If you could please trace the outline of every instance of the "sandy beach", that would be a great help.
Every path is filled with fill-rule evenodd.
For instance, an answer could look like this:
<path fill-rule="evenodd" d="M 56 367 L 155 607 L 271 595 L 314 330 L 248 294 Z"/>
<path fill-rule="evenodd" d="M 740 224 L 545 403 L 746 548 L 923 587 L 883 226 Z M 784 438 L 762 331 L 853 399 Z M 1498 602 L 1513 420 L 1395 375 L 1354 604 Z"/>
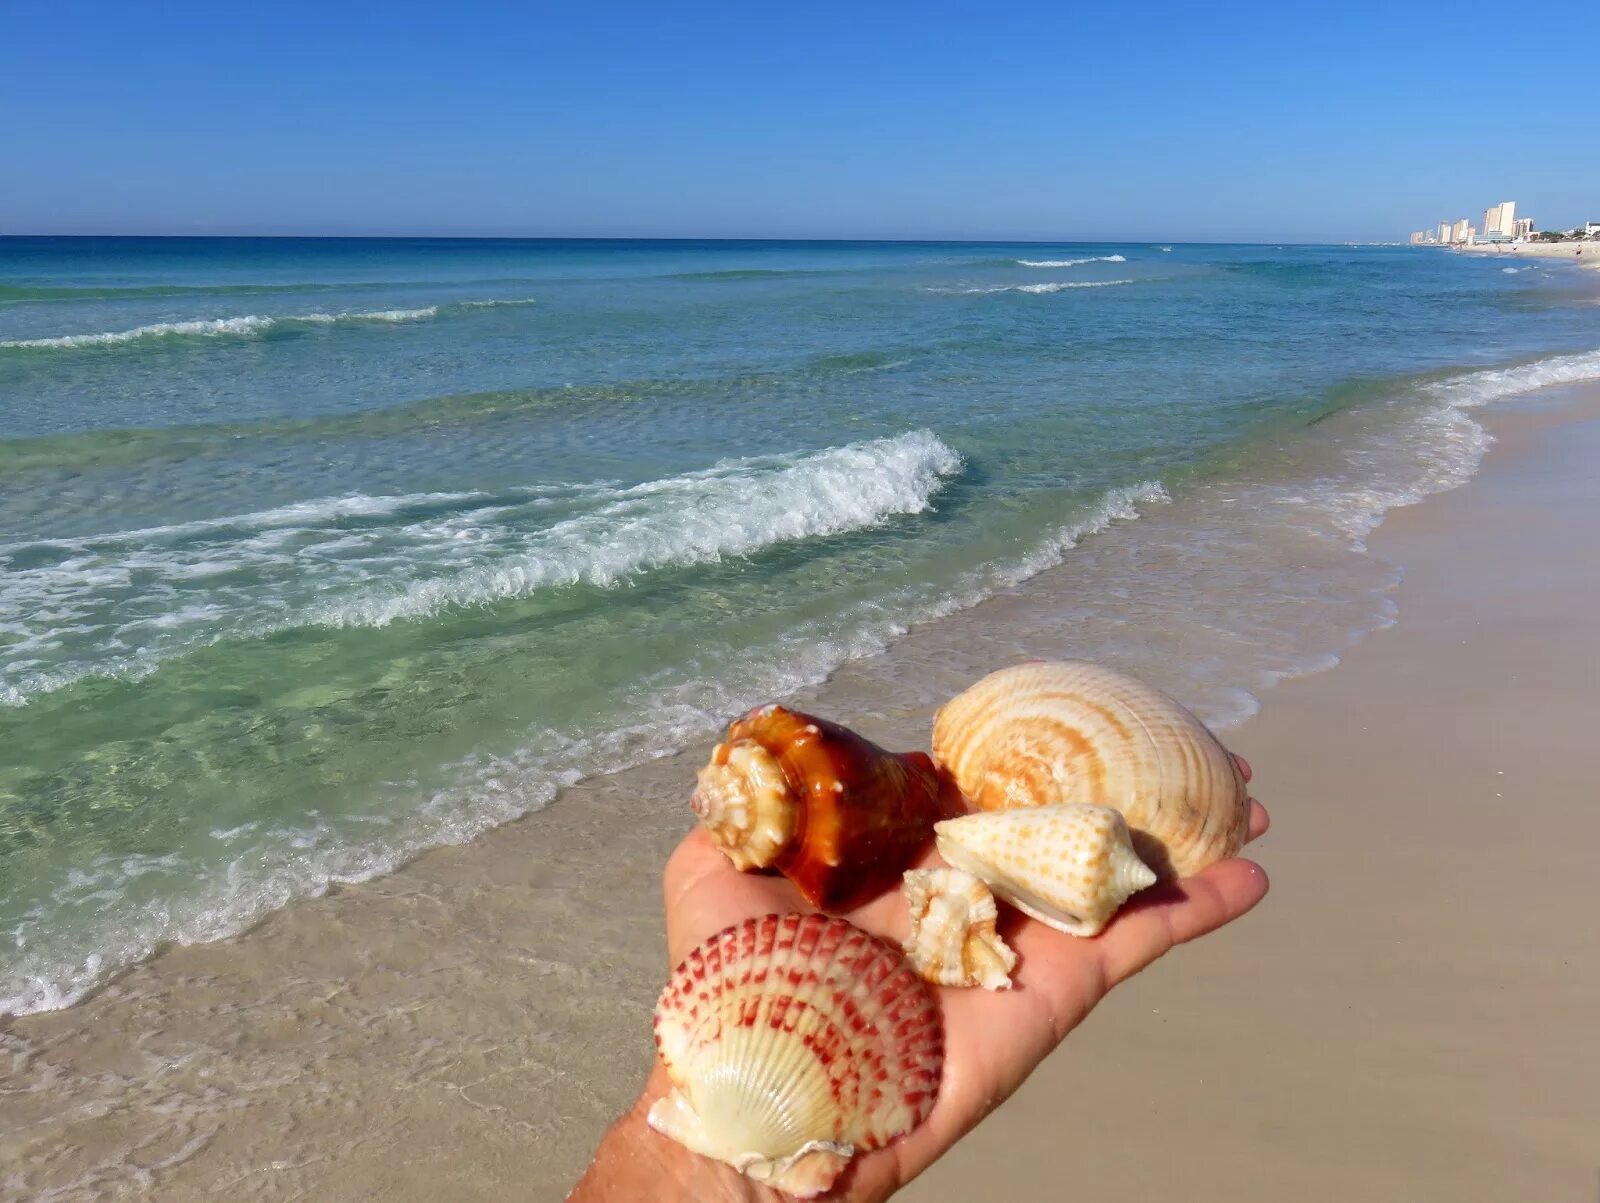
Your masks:
<path fill-rule="evenodd" d="M 1393 514 L 1370 541 L 1374 554 L 1401 567 L 1397 623 L 1347 651 L 1339 667 L 1269 690 L 1264 712 L 1225 737 L 1252 760 L 1276 825 L 1257 853 L 1275 880 L 1272 898 L 1237 927 L 1172 957 L 1113 996 L 1015 1098 L 903 1197 L 911 1200 L 1176 1194 L 1196 1200 L 1589 1198 L 1600 1107 L 1588 1045 L 1600 1001 L 1586 863 L 1600 832 L 1578 759 L 1600 714 L 1599 535 L 1589 517 L 1600 502 L 1600 395 L 1536 393 L 1483 415 L 1499 442 L 1470 484 Z M 648 1014 L 662 975 L 656 871 L 689 819 L 681 800 L 706 749 L 573 786 L 549 810 L 466 846 L 430 852 L 394 875 L 287 908 L 239 939 L 166 951 L 73 1009 L 0 1022 L 0 1198 L 561 1199 L 605 1125 L 631 1098 L 651 1061 Z M 853 663 L 797 699 L 894 746 L 920 745 L 933 707 L 986 663 L 1072 651 L 1061 569 L 951 619 L 914 631 L 884 656 Z"/>
<path fill-rule="evenodd" d="M 1491 257 L 1502 256 L 1545 259 L 1575 260 L 1579 266 L 1589 270 L 1600 271 L 1600 242 L 1593 241 L 1552 243 L 1548 242 L 1525 241 L 1511 244 L 1486 244 L 1452 248 L 1459 253 Z"/>

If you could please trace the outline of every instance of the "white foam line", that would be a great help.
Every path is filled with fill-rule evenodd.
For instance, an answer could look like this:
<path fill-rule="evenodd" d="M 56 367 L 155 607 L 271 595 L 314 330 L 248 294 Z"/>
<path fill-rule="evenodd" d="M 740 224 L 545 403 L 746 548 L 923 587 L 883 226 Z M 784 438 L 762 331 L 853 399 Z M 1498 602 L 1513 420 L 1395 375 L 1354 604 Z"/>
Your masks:
<path fill-rule="evenodd" d="M 249 513 L 84 536 L 54 539 L 44 538 L 0 546 L 0 554 L 13 553 L 23 548 L 43 546 L 76 549 L 122 543 L 140 544 L 178 536 L 225 528 L 268 529 L 286 526 L 304 527 L 354 517 L 383 516 L 411 506 L 454 503 L 489 496 L 476 490 L 461 492 L 439 492 L 372 496 L 361 494 L 307 500 Z"/>
<path fill-rule="evenodd" d="M 438 316 L 438 305 L 420 308 L 273 316 L 247 315 L 237 317 L 158 323 L 123 331 L 68 335 L 46 338 L 0 341 L 0 348 L 23 349 L 63 349 L 117 345 L 143 340 L 167 337 L 248 337 L 258 335 L 277 327 L 296 324 L 327 325 L 350 323 L 402 323 L 426 320 Z"/>
<path fill-rule="evenodd" d="M 1016 260 L 1017 265 L 1033 268 L 1064 268 L 1097 262 L 1122 263 L 1127 261 L 1123 255 L 1118 254 L 1059 260 L 1032 260 L 1020 259 Z"/>
<path fill-rule="evenodd" d="M 1034 294 L 1048 294 L 1070 289 L 1094 288 L 1133 284 L 1132 278 L 1104 281 L 1054 282 L 1022 285 L 1016 286 L 1016 291 Z"/>
<path fill-rule="evenodd" d="M 374 627 L 581 583 L 604 588 L 656 569 L 690 566 L 750 554 L 776 544 L 846 533 L 930 508 L 933 497 L 962 466 L 961 456 L 924 430 L 800 455 L 728 461 L 708 469 L 623 488 L 602 484 L 565 486 L 559 499 L 577 507 L 542 528 L 496 521 L 509 510 L 481 492 L 322 499 L 248 514 L 71 541 L 44 541 L 1 549 L 54 551 L 36 566 L 18 567 L 0 580 L 0 607 L 27 615 L 27 632 L 0 653 L 0 704 L 17 705 L 90 676 L 139 679 L 172 657 L 226 640 L 256 638 L 303 627 Z M 346 532 L 328 525 L 342 518 L 390 515 L 414 504 L 480 501 L 467 510 Z M 195 581 L 249 569 L 255 581 L 243 586 L 230 582 L 196 596 Z M 513 509 L 544 504 L 547 486 L 516 490 Z M 80 651 L 48 665 L 40 657 L 65 637 Z M 135 590 L 135 573 L 152 579 Z M 173 546 L 174 535 L 197 536 Z"/>
<path fill-rule="evenodd" d="M 877 525 L 891 517 L 925 511 L 944 480 L 961 470 L 961 457 L 926 430 L 818 452 L 778 470 L 753 473 L 727 467 L 641 486 L 597 512 L 563 522 L 539 537 L 537 551 L 450 577 L 414 582 L 402 594 L 345 600 L 314 611 L 308 622 L 330 626 L 381 626 L 397 620 L 424 617 L 450 606 L 477 605 L 528 594 L 546 587 L 585 583 L 607 587 L 637 573 L 667 566 L 684 566 L 748 554 L 774 544 L 841 533 Z"/>
<path fill-rule="evenodd" d="M 929 287 L 924 290 L 935 293 L 968 295 L 973 294 L 992 294 L 1010 292 L 1020 292 L 1032 294 L 1047 294 L 1073 289 L 1093 288 L 1132 284 L 1136 282 L 1130 278 L 1105 281 L 1067 281 L 1014 285 L 979 286 L 963 288 L 941 287 Z"/>
<path fill-rule="evenodd" d="M 1511 367 L 1480 370 L 1432 384 L 1429 390 L 1437 397 L 1455 406 L 1480 406 L 1497 400 L 1554 385 L 1600 381 L 1600 349 L 1592 351 L 1551 357 Z"/>

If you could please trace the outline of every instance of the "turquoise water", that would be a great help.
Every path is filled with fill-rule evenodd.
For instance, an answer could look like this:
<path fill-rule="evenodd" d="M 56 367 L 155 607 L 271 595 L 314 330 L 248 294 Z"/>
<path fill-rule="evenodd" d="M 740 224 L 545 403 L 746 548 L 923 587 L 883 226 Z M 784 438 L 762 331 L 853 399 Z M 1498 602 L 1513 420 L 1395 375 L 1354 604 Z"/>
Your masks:
<path fill-rule="evenodd" d="M 912 622 L 931 621 L 1075 555 L 1106 526 L 1159 512 L 1198 556 L 1217 545 L 1195 499 L 1228 491 L 1231 556 L 1257 535 L 1265 557 L 1284 505 L 1352 548 L 1384 510 L 1469 474 L 1483 445 L 1464 408 L 1549 381 L 1600 378 L 1600 315 L 1591 281 L 1566 265 L 1517 265 L 1400 248 L 380 240 L 0 239 L 0 1013 L 55 1007 L 162 943 L 231 933 L 290 898 L 387 870 L 425 846 L 460 840 L 546 802 L 563 783 L 676 748 L 746 707 L 882 648 Z M 1139 579 L 1141 612 L 1154 627 L 1198 604 L 1155 572 Z M 1207 671 L 1242 690 L 1254 679 L 1221 653 Z M 1271 644 L 1294 649 L 1298 630 L 1277 607 Z"/>

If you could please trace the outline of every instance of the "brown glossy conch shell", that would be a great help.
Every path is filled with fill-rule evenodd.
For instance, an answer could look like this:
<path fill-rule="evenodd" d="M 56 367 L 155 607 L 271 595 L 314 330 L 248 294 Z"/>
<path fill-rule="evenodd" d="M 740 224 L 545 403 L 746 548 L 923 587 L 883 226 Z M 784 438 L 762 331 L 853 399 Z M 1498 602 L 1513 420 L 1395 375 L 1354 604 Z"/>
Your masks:
<path fill-rule="evenodd" d="M 844 727 L 775 705 L 755 709 L 733 723 L 700 773 L 691 804 L 718 848 L 741 870 L 775 868 L 795 883 L 810 904 L 826 910 L 846 910 L 893 885 L 931 837 L 933 823 L 943 817 L 939 774 L 925 753 L 892 754 Z"/>
<path fill-rule="evenodd" d="M 987 811 L 1075 802 L 1110 807 L 1125 816 L 1139 858 L 1162 876 L 1189 876 L 1241 849 L 1248 829 L 1249 803 L 1244 780 L 1233 757 L 1193 714 L 1163 693 L 1127 675 L 1087 662 L 1026 663 L 992 673 L 947 703 L 935 716 L 933 754 L 974 806 Z"/>

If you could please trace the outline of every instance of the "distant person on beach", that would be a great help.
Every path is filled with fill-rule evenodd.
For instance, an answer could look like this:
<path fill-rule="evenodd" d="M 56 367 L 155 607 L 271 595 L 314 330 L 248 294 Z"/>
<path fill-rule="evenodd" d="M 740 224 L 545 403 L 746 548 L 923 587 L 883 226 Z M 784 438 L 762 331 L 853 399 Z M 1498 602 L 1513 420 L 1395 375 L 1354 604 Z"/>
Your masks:
<path fill-rule="evenodd" d="M 1022 957 L 1014 990 L 941 989 L 946 1054 L 939 1100 L 924 1124 L 885 1148 L 857 1156 L 826 1198 L 857 1203 L 885 1200 L 926 1169 L 1010 1095 L 1116 984 L 1128 979 L 1168 951 L 1242 916 L 1264 897 L 1269 885 L 1263 869 L 1251 862 L 1233 858 L 1178 884 L 1155 887 L 1127 907 L 1099 938 L 1079 940 L 1030 921 L 1007 937 Z M 649 1129 L 644 1118 L 651 1104 L 670 1088 L 658 1063 L 638 1101 L 607 1132 L 588 1171 L 569 1197 L 569 1203 L 749 1203 L 789 1199 L 721 1163 L 697 1155 Z M 668 961 L 674 965 L 710 936 L 747 918 L 796 909 L 794 889 L 782 878 L 743 874 L 732 868 L 698 827 L 674 851 L 664 875 Z M 905 907 L 897 893 L 879 898 L 846 916 L 851 922 L 898 945 L 905 931 Z M 1251 840 L 1268 829 L 1266 810 L 1252 802 Z"/>

